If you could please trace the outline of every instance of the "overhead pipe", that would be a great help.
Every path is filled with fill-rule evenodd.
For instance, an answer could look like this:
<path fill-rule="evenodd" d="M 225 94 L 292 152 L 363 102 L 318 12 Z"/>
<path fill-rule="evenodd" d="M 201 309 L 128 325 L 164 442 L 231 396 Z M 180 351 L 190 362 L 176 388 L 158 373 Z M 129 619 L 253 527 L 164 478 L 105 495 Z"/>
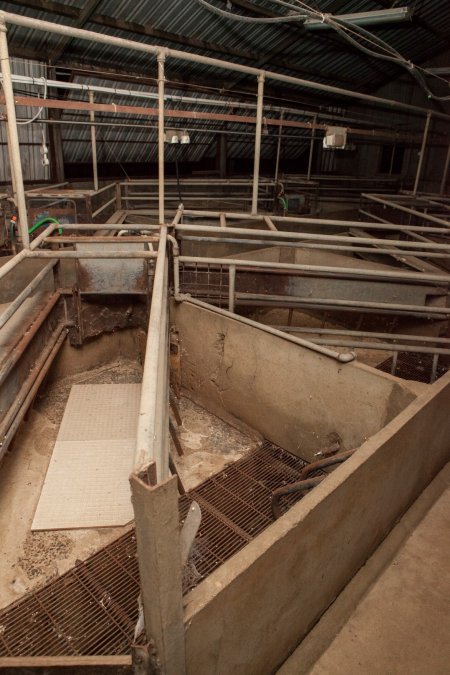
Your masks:
<path fill-rule="evenodd" d="M 267 79 L 297 86 L 347 97 L 392 109 L 392 108 L 422 115 L 431 112 L 436 119 L 450 120 L 450 115 L 437 111 L 431 111 L 426 108 L 329 85 L 304 79 L 263 70 L 241 64 L 174 49 L 164 48 L 163 52 L 166 56 L 188 62 L 198 63 L 212 67 L 244 73 L 257 77 L 260 73 L 264 73 Z M 34 30 L 39 30 L 60 35 L 133 50 L 156 55 L 162 51 L 160 47 L 83 29 L 62 24 L 58 24 L 12 13 L 1 11 L 0 16 L 0 21 L 6 22 Z"/>
<path fill-rule="evenodd" d="M 261 143 L 262 123 L 263 107 L 264 85 L 264 81 L 265 77 L 263 72 L 258 74 L 257 103 L 255 136 L 254 162 L 252 200 L 251 211 L 252 215 L 256 215 L 258 212 L 258 193 L 259 181 L 260 159 Z"/>
<path fill-rule="evenodd" d="M 99 187 L 98 180 L 97 153 L 96 137 L 95 118 L 95 113 L 93 108 L 90 112 L 91 132 L 92 161 L 93 169 L 93 177 L 94 189 L 97 191 Z M 89 91 L 89 102 L 94 105 L 94 93 L 91 91 Z"/>
<path fill-rule="evenodd" d="M 13 88 L 11 76 L 10 63 L 7 38 L 7 30 L 4 17 L 0 11 L 0 62 L 3 79 L 3 87 L 7 119 L 8 135 L 8 143 L 9 157 L 15 192 L 19 219 L 19 228 L 22 244 L 25 249 L 29 249 L 30 243 L 28 228 L 28 219 L 20 153 L 20 149 L 18 133 Z"/>
<path fill-rule="evenodd" d="M 420 152 L 418 165 L 417 168 L 414 186 L 413 193 L 415 196 L 417 193 L 423 166 L 430 125 L 431 119 L 431 112 L 428 112 L 425 125 Z"/>
<path fill-rule="evenodd" d="M 164 127 L 164 101 L 165 79 L 164 71 L 165 61 L 165 53 L 161 51 L 157 54 L 158 72 L 158 188 L 159 210 L 159 223 L 162 227 L 165 221 L 164 202 Z"/>

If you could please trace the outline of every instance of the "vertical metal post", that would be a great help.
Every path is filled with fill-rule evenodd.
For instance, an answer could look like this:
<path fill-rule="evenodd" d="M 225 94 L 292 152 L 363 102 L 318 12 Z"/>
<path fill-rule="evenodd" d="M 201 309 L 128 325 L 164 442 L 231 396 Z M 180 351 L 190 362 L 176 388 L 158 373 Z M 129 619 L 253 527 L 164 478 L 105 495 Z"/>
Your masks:
<path fill-rule="evenodd" d="M 230 312 L 234 312 L 235 302 L 235 287 L 236 269 L 236 265 L 229 265 L 229 298 L 228 309 Z"/>
<path fill-rule="evenodd" d="M 446 186 L 447 180 L 450 161 L 450 144 L 449 144 L 445 163 L 444 168 L 444 170 L 440 187 L 440 195 L 444 195 Z"/>
<path fill-rule="evenodd" d="M 392 175 L 394 160 L 396 149 L 396 143 L 394 143 L 392 147 L 391 158 L 390 160 L 389 175 Z"/>
<path fill-rule="evenodd" d="M 423 135 L 422 142 L 416 174 L 413 193 L 415 196 L 417 193 L 419 184 L 423 165 L 426 148 L 431 118 L 431 112 L 428 112 L 427 116 Z"/>
<path fill-rule="evenodd" d="M 28 221 L 20 153 L 13 88 L 11 74 L 5 20 L 0 18 L 0 58 L 1 70 L 3 77 L 3 90 L 4 92 L 9 142 L 8 146 L 11 169 L 16 197 L 19 219 L 19 230 L 24 248 L 29 248 L 30 244 L 28 230 Z"/>
<path fill-rule="evenodd" d="M 130 481 L 135 520 L 136 538 L 140 577 L 141 596 L 144 613 L 146 636 L 148 641 L 152 640 L 156 653 L 156 660 L 160 667 L 150 672 L 160 672 L 166 675 L 185 675 L 185 635 L 183 619 L 182 571 L 180 533 L 179 526 L 177 478 L 173 476 L 156 484 L 154 465 L 150 464 L 146 472 L 131 475 Z"/>
<path fill-rule="evenodd" d="M 313 157 L 314 145 L 315 133 L 316 129 L 315 126 L 317 122 L 317 115 L 314 115 L 313 120 L 313 125 L 310 143 L 309 157 L 308 164 L 307 176 L 307 180 L 310 182 Z"/>
<path fill-rule="evenodd" d="M 275 189 L 278 181 L 279 167 L 281 152 L 282 132 L 283 128 L 284 110 L 281 110 L 280 115 L 280 124 L 279 128 L 277 146 L 275 166 L 275 173 L 274 177 Z"/>
<path fill-rule="evenodd" d="M 164 101 L 165 79 L 164 73 L 165 55 L 162 51 L 157 55 L 158 69 L 158 182 L 159 220 L 159 224 L 163 226 L 165 219 L 165 212 L 164 173 Z"/>
<path fill-rule="evenodd" d="M 262 125 L 263 107 L 264 81 L 265 77 L 264 73 L 259 73 L 258 78 L 257 105 L 256 119 L 255 142 L 254 167 L 253 178 L 253 188 L 251 212 L 252 215 L 257 215 L 258 211 L 258 199 L 259 177 L 260 159 L 261 141 Z"/>
<path fill-rule="evenodd" d="M 98 182 L 97 152 L 96 141 L 96 128 L 94 123 L 95 121 L 95 114 L 94 109 L 90 110 L 91 134 L 92 156 L 93 171 L 93 175 L 94 189 L 97 191 L 99 187 Z M 89 91 L 89 102 L 94 105 L 94 92 Z"/>

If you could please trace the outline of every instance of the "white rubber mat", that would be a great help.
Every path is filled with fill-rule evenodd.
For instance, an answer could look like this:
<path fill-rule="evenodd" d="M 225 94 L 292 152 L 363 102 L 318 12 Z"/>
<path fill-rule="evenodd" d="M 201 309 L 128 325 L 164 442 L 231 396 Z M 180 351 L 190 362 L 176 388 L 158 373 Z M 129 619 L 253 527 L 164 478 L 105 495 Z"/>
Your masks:
<path fill-rule="evenodd" d="M 128 479 L 133 467 L 141 384 L 103 384 L 99 385 L 74 385 L 68 400 L 32 525 L 32 530 L 44 530 L 118 526 L 128 523 L 133 517 Z"/>

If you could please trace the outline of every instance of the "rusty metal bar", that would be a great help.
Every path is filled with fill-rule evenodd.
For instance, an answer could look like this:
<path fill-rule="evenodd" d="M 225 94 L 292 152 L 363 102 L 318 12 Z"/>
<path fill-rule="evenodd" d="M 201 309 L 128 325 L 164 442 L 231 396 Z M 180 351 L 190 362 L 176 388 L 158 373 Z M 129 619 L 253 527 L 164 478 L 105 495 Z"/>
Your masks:
<path fill-rule="evenodd" d="M 47 264 L 27 286 L 21 292 L 4 312 L 0 316 L 0 329 L 3 327 L 16 311 L 33 292 L 41 282 L 53 268 L 57 264 L 57 260 Z"/>

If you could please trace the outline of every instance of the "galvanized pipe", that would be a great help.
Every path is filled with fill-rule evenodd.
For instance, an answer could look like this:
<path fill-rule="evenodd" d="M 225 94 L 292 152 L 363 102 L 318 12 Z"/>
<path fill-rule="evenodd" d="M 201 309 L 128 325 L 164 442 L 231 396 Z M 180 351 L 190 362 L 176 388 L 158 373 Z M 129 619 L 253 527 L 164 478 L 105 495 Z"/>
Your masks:
<path fill-rule="evenodd" d="M 90 251 L 66 250 L 50 250 L 38 249 L 27 253 L 27 258 L 51 258 L 62 259 L 66 258 L 73 259 L 143 259 L 156 258 L 158 254 L 154 251 L 110 251 L 104 250 L 96 252 Z"/>
<path fill-rule="evenodd" d="M 281 146 L 283 126 L 284 110 L 282 109 L 280 113 L 280 123 L 278 131 L 278 135 L 276 155 L 275 167 L 274 182 L 276 186 L 278 180 L 281 151 Z"/>
<path fill-rule="evenodd" d="M 416 256 L 449 257 L 450 253 L 450 244 L 440 244 L 433 242 L 424 242 L 420 241 L 410 242 L 402 240 L 394 240 L 343 236 L 296 233 L 295 241 L 267 241 L 263 239 L 208 237 L 199 236 L 195 237 L 182 237 L 182 241 L 203 241 L 220 243 L 251 244 L 267 246 L 293 247 L 327 249 L 338 251 L 345 251 L 366 252 Z M 359 248 L 359 244 L 368 246 L 368 248 Z M 383 245 L 390 247 L 384 248 L 378 248 Z M 415 249 L 409 252 L 410 248 Z M 319 243 L 326 242 L 326 244 Z"/>
<path fill-rule="evenodd" d="M 235 300 L 235 290 L 236 268 L 233 264 L 229 268 L 229 296 L 228 311 L 232 313 L 234 312 Z"/>
<path fill-rule="evenodd" d="M 450 162 L 450 144 L 449 144 L 446 157 L 443 174 L 440 186 L 440 195 L 444 195 L 446 186 L 447 181 L 448 173 Z"/>
<path fill-rule="evenodd" d="M 165 399 L 167 384 L 167 351 L 168 347 L 167 332 L 167 269 L 166 262 L 167 228 L 162 225 L 155 269 L 150 316 L 149 320 L 141 395 L 134 467 L 137 473 L 145 469 L 153 459 L 156 463 L 158 483 L 168 477 L 168 448 L 164 446 L 165 440 L 161 435 L 164 430 L 161 426 L 161 416 L 164 416 L 164 410 L 160 409 L 161 399 Z"/>
<path fill-rule="evenodd" d="M 196 263 L 202 265 L 235 265 L 236 269 L 243 268 L 251 268 L 271 270 L 277 271 L 282 270 L 296 272 L 302 272 L 315 274 L 320 273 L 340 276 L 345 277 L 354 277 L 362 279 L 373 279 L 400 281 L 409 281 L 421 283 L 428 282 L 444 283 L 448 284 L 450 280 L 450 275 L 429 274 L 413 272 L 384 271 L 367 269 L 363 270 L 351 268 L 317 265 L 294 264 L 227 258 L 221 258 L 190 256 L 179 256 L 180 263 Z"/>
<path fill-rule="evenodd" d="M 67 335 L 68 330 L 63 323 L 55 331 L 51 340 L 47 342 L 27 377 L 22 384 L 18 394 L 15 398 L 13 403 L 0 423 L 0 458 L 2 457 L 18 428 L 29 406 L 32 402 L 56 354 Z"/>
<path fill-rule="evenodd" d="M 413 342 L 449 345 L 449 338 L 444 338 L 391 333 L 383 333 L 363 331 L 356 331 L 345 329 L 333 329 L 305 327 L 276 325 L 272 327 L 282 331 L 291 332 L 309 333 L 323 335 L 332 335 L 355 336 L 359 338 L 387 339 L 395 341 Z"/>
<path fill-rule="evenodd" d="M 157 46 L 125 39 L 61 24 L 57 24 L 8 12 L 0 12 L 0 19 L 12 24 L 74 38 L 148 53 L 156 55 L 162 52 L 167 56 L 184 61 L 197 63 L 227 70 L 249 74 L 257 77 L 261 73 L 265 73 L 265 78 L 318 91 L 322 91 L 359 100 L 389 108 L 394 108 L 422 115 L 430 113 L 428 109 L 408 104 L 321 83 L 263 70 L 241 64 L 173 49 L 162 49 Z M 444 113 L 433 111 L 433 116 L 440 119 L 449 120 L 450 116 Z"/>
<path fill-rule="evenodd" d="M 422 170 L 425 155 L 428 136 L 431 118 L 431 112 L 428 112 L 425 125 L 418 163 L 414 185 L 413 194 L 416 195 L 417 193 Z"/>
<path fill-rule="evenodd" d="M 13 87 L 11 75 L 7 36 L 7 30 L 4 17 L 0 11 L 0 59 L 1 69 L 3 76 L 3 87 L 7 119 L 8 135 L 9 142 L 8 143 L 9 157 L 18 210 L 20 237 L 24 248 L 28 250 L 30 243 L 28 229 L 28 219 L 20 153 L 20 149 L 17 126 Z"/>
<path fill-rule="evenodd" d="M 261 141 L 262 125 L 263 107 L 264 85 L 264 72 L 258 73 L 257 103 L 256 118 L 255 139 L 254 162 L 252 200 L 251 211 L 252 215 L 256 215 L 258 211 L 258 195 L 259 177 L 260 161 Z"/>
<path fill-rule="evenodd" d="M 158 195 L 159 217 L 159 222 L 160 226 L 164 225 L 165 219 L 165 215 L 164 211 L 165 205 L 164 200 L 165 196 L 164 189 L 164 116 L 164 101 L 165 79 L 164 71 L 165 63 L 165 55 L 164 51 L 160 51 L 157 56 L 158 72 Z"/>
<path fill-rule="evenodd" d="M 57 263 L 56 260 L 47 264 L 27 286 L 22 291 L 9 306 L 0 316 L 0 329 L 3 327 L 16 311 L 33 292 L 47 275 L 54 267 Z"/>
<path fill-rule="evenodd" d="M 271 305 L 293 307 L 307 307 L 317 309 L 337 310 L 341 308 L 350 311 L 364 311 L 368 313 L 382 313 L 421 317 L 425 316 L 430 319 L 448 319 L 450 315 L 450 308 L 444 307 L 435 307 L 394 303 L 389 303 L 365 301 L 357 301 L 322 298 L 311 298 L 289 295 L 276 295 L 249 293 L 236 293 L 236 304 L 243 306 L 266 306 Z"/>
<path fill-rule="evenodd" d="M 447 229 L 447 235 L 450 227 L 450 222 L 438 217 L 427 214 L 412 208 L 407 207 L 394 201 L 387 200 L 386 196 L 382 197 L 372 194 L 364 193 L 360 196 L 392 208 L 421 218 L 430 222 L 436 223 Z M 403 229 L 415 230 L 414 226 L 407 225 Z M 431 232 L 432 229 L 426 228 L 427 231 Z M 425 228 L 422 228 L 418 231 L 423 231 Z M 362 226 L 360 222 L 358 226 Z"/>
<path fill-rule="evenodd" d="M 425 227 L 408 225 L 404 226 L 389 223 L 385 225 L 378 222 L 368 222 L 328 219 L 308 217 L 279 216 L 271 213 L 271 217 L 274 222 L 281 222 L 302 224 L 336 226 L 341 228 L 346 227 L 367 227 L 371 229 L 402 231 L 402 230 L 423 231 Z M 241 212 L 225 212 L 226 220 L 261 220 L 263 216 L 259 215 L 254 216 L 250 214 Z M 185 209 L 185 216 L 194 216 L 206 218 L 218 218 L 219 212 L 216 211 Z M 400 206 L 392 204 L 385 199 L 380 199 L 376 195 L 363 193 L 361 196 L 409 212 L 410 210 Z M 450 225 L 446 220 L 434 219 L 444 227 L 434 231 L 442 232 L 448 234 L 448 229 Z M 429 219 L 432 218 L 420 212 L 415 212 L 414 215 L 419 215 Z M 427 227 L 428 233 L 433 231 Z"/>
<path fill-rule="evenodd" d="M 320 347 L 309 341 L 294 337 L 268 326 L 242 316 L 238 316 L 228 311 L 211 305 L 188 295 L 179 294 L 175 296 L 175 300 L 179 302 L 187 302 L 212 312 L 220 314 L 228 318 L 234 319 L 247 325 L 306 348 L 317 353 L 328 357 L 343 363 L 348 363 L 356 359 L 356 355 L 351 352 L 343 353 L 339 353 L 324 347 Z"/>
<path fill-rule="evenodd" d="M 308 163 L 307 176 L 307 180 L 310 181 L 311 177 L 312 164 L 313 158 L 314 145 L 315 135 L 315 126 L 312 126 L 309 154 Z M 315 125 L 317 121 L 317 115 L 315 115 L 313 119 L 313 125 Z"/>
<path fill-rule="evenodd" d="M 97 155 L 96 137 L 95 118 L 95 113 L 93 109 L 90 111 L 91 133 L 92 159 L 93 169 L 93 177 L 94 189 L 98 191 L 98 178 Z M 94 95 L 93 91 L 89 91 L 89 100 L 92 105 L 94 102 Z"/>

